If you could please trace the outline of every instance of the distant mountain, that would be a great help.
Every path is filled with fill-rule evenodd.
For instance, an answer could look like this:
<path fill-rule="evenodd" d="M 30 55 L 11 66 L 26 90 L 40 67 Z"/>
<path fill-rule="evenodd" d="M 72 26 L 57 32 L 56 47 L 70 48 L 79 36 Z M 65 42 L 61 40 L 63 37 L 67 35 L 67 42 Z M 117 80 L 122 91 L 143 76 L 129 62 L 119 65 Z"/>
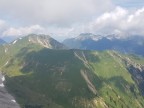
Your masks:
<path fill-rule="evenodd" d="M 112 35 L 104 36 L 96 35 L 89 33 L 85 33 L 87 34 L 80 34 L 78 37 L 64 40 L 63 43 L 64 44 L 70 48 L 79 49 L 96 50 L 115 50 L 127 53 L 133 53 L 137 54 L 144 55 L 144 37 L 140 36 L 132 36 L 124 37 L 124 35 L 121 39 L 121 36 L 117 35 Z"/>
<path fill-rule="evenodd" d="M 8 92 L 14 96 L 15 101 L 12 102 L 16 102 L 23 108 L 144 108 L 144 97 L 143 99 L 144 92 L 144 58 L 140 56 L 130 55 L 126 55 L 113 51 L 103 51 L 77 50 L 60 49 L 64 47 L 63 45 L 47 36 L 43 35 L 31 35 L 18 39 L 9 44 L 1 45 L 0 48 L 0 70 L 5 76 L 5 80 L 4 85 L 0 84 L 1 86 L 5 85 Z M 0 103 L 1 102 L 5 103 L 3 95 L 0 99 Z M 0 87 L 0 94 L 4 93 L 2 92 Z"/>
<path fill-rule="evenodd" d="M 5 42 L 9 43 L 13 41 L 19 37 L 16 36 L 6 36 L 1 38 L 4 40 L 5 40 Z"/>
<path fill-rule="evenodd" d="M 0 45 L 6 43 L 4 40 L 0 39 Z"/>
<path fill-rule="evenodd" d="M 41 34 L 43 35 L 30 34 L 30 35 L 23 37 L 17 39 L 10 43 L 10 44 L 24 46 L 23 44 L 27 44 L 25 45 L 30 44 L 34 44 L 39 45 L 46 48 L 53 49 L 66 49 L 66 46 L 59 42 L 54 39 L 48 35 L 45 35 Z"/>

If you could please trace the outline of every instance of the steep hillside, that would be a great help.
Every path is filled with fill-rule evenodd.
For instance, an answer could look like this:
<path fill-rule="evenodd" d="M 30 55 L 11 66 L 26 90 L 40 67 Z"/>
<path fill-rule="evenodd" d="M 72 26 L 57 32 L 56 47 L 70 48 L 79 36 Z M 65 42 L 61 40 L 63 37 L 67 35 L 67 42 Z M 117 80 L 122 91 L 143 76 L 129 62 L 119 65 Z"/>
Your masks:
<path fill-rule="evenodd" d="M 19 38 L 15 40 L 10 44 L 14 44 L 13 45 L 15 44 L 15 46 L 20 43 L 22 42 L 23 44 L 21 45 L 22 47 L 24 43 L 25 44 L 34 44 L 39 45 L 46 48 L 53 49 L 66 49 L 66 47 L 61 43 L 57 41 L 48 35 L 45 35 L 41 34 L 43 35 L 30 34 L 30 35 L 20 38 Z"/>
<path fill-rule="evenodd" d="M 20 107 L 16 102 L 14 98 L 6 89 L 4 84 L 5 82 L 5 77 L 0 71 L 0 107 L 3 108 L 20 108 Z"/>
<path fill-rule="evenodd" d="M 138 56 L 130 55 L 124 55 L 114 51 L 105 51 L 101 52 L 84 50 L 62 50 L 50 49 L 46 47 L 39 43 L 35 45 L 35 40 L 33 39 L 34 42 L 28 41 L 29 37 L 24 37 L 26 38 L 19 39 L 8 45 L 1 46 L 0 58 L 3 60 L 0 63 L 0 70 L 5 74 L 6 80 L 5 85 L 10 93 L 14 96 L 16 100 L 22 108 L 143 108 L 144 106 L 143 91 L 144 79 L 143 75 L 144 71 L 144 58 Z"/>
<path fill-rule="evenodd" d="M 88 33 L 84 34 L 80 34 L 78 37 L 64 40 L 64 42 L 62 42 L 70 48 L 82 49 L 93 50 L 115 50 L 127 53 L 132 53 L 142 55 L 144 55 L 144 37 L 142 36 L 122 36 L 122 39 L 121 36 L 117 35 L 112 35 L 104 36 L 96 35 Z"/>
<path fill-rule="evenodd" d="M 1 58 L 0 62 L 1 66 L 2 64 L 5 65 L 4 62 L 4 60 L 8 60 L 6 61 L 9 62 L 9 59 L 19 52 L 23 49 L 23 54 L 25 54 L 25 49 L 30 49 L 30 47 L 32 52 L 32 50 L 37 51 L 43 48 L 53 49 L 55 50 L 66 49 L 68 48 L 54 39 L 47 35 L 42 35 L 30 34 L 30 35 L 23 37 L 19 38 L 8 44 L 2 45 L 0 45 L 0 51 L 1 49 L 0 54 Z"/>
<path fill-rule="evenodd" d="M 61 43 L 60 43 L 54 39 L 47 35 L 38 35 L 32 34 L 34 35 L 30 35 L 28 36 L 29 42 L 38 44 L 43 46 L 44 47 L 51 49 L 66 49 L 66 47 Z"/>

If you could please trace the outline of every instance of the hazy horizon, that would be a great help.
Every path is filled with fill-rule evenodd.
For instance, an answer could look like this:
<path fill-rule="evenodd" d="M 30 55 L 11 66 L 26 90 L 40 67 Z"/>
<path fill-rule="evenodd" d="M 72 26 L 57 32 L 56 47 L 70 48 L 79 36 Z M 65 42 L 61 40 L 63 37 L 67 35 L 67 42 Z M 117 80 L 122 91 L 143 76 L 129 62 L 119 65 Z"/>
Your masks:
<path fill-rule="evenodd" d="M 35 2 L 34 0 L 20 0 L 22 1 L 16 0 L 11 1 L 5 0 L 1 0 L 0 3 L 0 37 L 16 37 L 25 35 L 33 33 L 40 34 L 47 34 L 58 40 L 62 40 L 66 38 L 75 37 L 81 33 L 90 33 L 106 35 L 108 34 L 112 34 L 117 33 L 115 34 L 123 33 L 121 34 L 140 35 L 144 35 L 144 30 L 143 32 L 144 25 L 143 21 L 144 17 L 144 1 L 142 0 L 137 1 L 135 0 L 116 0 L 118 1 L 112 0 L 85 0 L 85 3 L 81 0 L 72 0 L 74 1 L 62 0 L 57 1 L 55 0 L 44 0 Z"/>

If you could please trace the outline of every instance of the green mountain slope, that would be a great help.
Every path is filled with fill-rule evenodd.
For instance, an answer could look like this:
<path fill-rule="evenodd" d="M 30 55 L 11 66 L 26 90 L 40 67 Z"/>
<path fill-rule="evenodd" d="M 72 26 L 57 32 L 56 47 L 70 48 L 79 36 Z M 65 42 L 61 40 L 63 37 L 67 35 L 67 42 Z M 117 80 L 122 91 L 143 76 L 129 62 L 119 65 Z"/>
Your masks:
<path fill-rule="evenodd" d="M 1 49 L 0 56 L 4 59 L 0 64 L 1 69 L 6 75 L 6 86 L 10 93 L 14 95 L 16 99 L 16 101 L 20 104 L 22 108 L 142 108 L 144 107 L 143 90 L 143 75 L 144 69 L 142 64 L 143 60 L 138 57 L 134 57 L 129 55 L 123 55 L 113 51 L 107 51 L 99 52 L 95 51 L 73 50 L 60 50 L 50 49 L 44 48 L 44 46 L 40 44 L 30 43 L 24 40 L 25 38 L 13 44 L 0 47 Z M 7 52 L 4 48 L 8 48 Z"/>

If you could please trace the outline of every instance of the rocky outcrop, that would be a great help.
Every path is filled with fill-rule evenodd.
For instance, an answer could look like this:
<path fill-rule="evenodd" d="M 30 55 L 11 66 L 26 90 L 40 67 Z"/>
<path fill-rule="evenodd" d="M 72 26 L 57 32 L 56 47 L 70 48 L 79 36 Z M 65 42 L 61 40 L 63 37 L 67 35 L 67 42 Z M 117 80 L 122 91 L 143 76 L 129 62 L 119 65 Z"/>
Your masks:
<path fill-rule="evenodd" d="M 6 89 L 4 84 L 5 78 L 2 74 L 2 72 L 0 72 L 0 108 L 20 108 L 20 107 L 17 103 L 12 95 L 8 93 L 8 91 Z"/>
<path fill-rule="evenodd" d="M 127 64 L 127 68 L 130 73 L 131 73 L 132 77 L 135 81 L 139 87 L 139 88 L 143 96 L 144 94 L 144 65 L 138 64 Z"/>
<path fill-rule="evenodd" d="M 44 47 L 51 49 L 67 49 L 66 46 L 65 46 L 61 43 L 57 41 L 51 37 L 47 35 L 37 35 L 33 34 L 28 36 L 29 37 L 28 41 L 33 43 L 38 44 Z"/>
<path fill-rule="evenodd" d="M 131 75 L 134 80 L 138 86 L 140 91 L 141 91 L 142 95 L 144 95 L 144 65 L 143 64 L 137 63 L 133 61 L 129 58 L 127 57 L 123 57 L 117 53 L 115 52 L 114 51 L 113 56 L 116 56 L 122 60 L 125 64 L 128 71 L 128 73 L 129 71 Z"/>
<path fill-rule="evenodd" d="M 84 79 L 85 80 L 90 91 L 95 95 L 97 94 L 97 91 L 93 83 L 91 82 L 89 77 L 88 76 L 87 72 L 85 70 L 81 70 L 81 74 Z"/>

